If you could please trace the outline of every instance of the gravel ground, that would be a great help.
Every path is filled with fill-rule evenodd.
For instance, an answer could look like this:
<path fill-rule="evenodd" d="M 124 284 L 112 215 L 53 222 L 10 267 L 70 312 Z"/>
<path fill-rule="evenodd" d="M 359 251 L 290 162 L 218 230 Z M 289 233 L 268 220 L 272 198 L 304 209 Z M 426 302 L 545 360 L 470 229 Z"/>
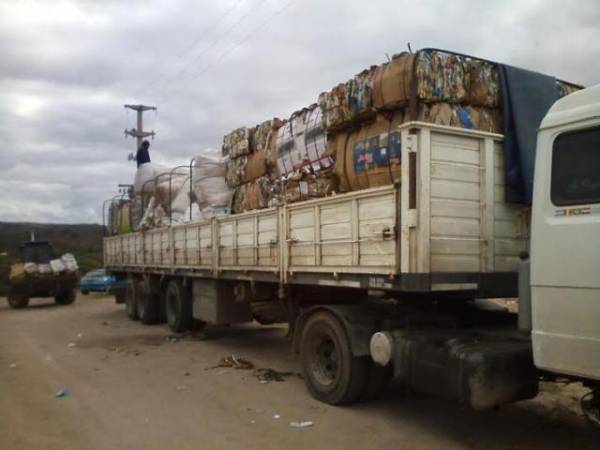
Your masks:
<path fill-rule="evenodd" d="M 578 408 L 578 399 L 584 391 L 580 385 L 545 384 L 538 398 L 491 411 L 478 412 L 422 395 L 404 393 L 400 388 L 390 389 L 379 401 L 342 408 L 328 406 L 311 399 L 298 375 L 300 362 L 291 352 L 282 327 L 245 326 L 209 329 L 206 338 L 192 337 L 173 339 L 166 325 L 146 326 L 127 320 L 123 306 L 115 304 L 112 297 L 81 295 L 73 305 L 57 307 L 48 299 L 33 300 L 29 309 L 11 311 L 2 298 L 0 304 L 0 449 L 7 449 L 254 449 L 412 449 L 599 449 L 600 433 L 589 427 Z M 257 368 L 270 368 L 294 373 L 281 382 L 260 382 L 250 370 L 215 367 L 222 357 L 233 355 L 253 362 Z M 311 421 L 313 426 L 298 429 L 290 426 L 292 421 Z M 60 388 L 68 390 L 68 396 L 55 397 Z"/>

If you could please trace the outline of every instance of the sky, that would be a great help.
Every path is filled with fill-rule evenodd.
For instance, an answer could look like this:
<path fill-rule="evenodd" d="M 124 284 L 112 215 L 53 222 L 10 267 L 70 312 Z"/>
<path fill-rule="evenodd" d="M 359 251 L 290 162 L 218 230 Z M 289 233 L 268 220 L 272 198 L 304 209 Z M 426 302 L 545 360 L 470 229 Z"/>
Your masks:
<path fill-rule="evenodd" d="M 239 126 L 252 126 L 273 117 L 286 118 L 294 111 L 315 102 L 319 93 L 407 48 L 440 47 L 531 69 L 584 85 L 600 84 L 600 0 L 544 1 L 390 0 L 103 0 L 53 1 L 0 0 L 0 220 L 64 223 L 102 223 L 102 201 L 117 194 L 118 183 L 132 183 L 136 168 L 126 157 L 135 150 L 135 140 L 124 136 L 124 129 L 135 127 L 135 113 L 122 107 L 127 103 L 157 105 L 158 111 L 145 114 L 145 129 L 157 131 L 150 149 L 153 161 L 167 165 L 187 164 L 193 156 L 208 148 L 219 148 L 224 134 Z"/>

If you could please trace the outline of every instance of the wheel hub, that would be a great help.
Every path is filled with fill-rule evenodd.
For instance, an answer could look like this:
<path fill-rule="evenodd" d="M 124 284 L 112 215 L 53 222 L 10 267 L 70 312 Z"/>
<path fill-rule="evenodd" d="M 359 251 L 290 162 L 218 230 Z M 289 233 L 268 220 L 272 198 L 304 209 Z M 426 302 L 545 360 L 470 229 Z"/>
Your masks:
<path fill-rule="evenodd" d="M 338 350 L 332 338 L 328 336 L 321 336 L 313 341 L 313 360 L 311 365 L 313 374 L 319 383 L 323 385 L 331 385 L 336 381 L 339 371 L 339 355 Z"/>

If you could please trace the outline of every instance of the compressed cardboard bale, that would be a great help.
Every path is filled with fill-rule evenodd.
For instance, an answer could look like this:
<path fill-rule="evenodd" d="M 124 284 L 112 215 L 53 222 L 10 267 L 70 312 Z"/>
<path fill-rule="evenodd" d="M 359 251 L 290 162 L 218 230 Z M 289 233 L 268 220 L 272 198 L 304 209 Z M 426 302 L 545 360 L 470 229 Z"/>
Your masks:
<path fill-rule="evenodd" d="M 390 62 L 378 66 L 374 72 L 372 94 L 374 107 L 380 109 L 394 109 L 407 103 L 410 98 L 410 94 L 412 75 L 413 60 L 414 56 L 408 53 L 402 53 L 394 56 Z"/>
<path fill-rule="evenodd" d="M 327 148 L 327 153 L 334 161 L 332 170 L 336 175 L 339 181 L 339 192 L 348 192 L 351 190 L 345 168 L 345 150 L 349 137 L 351 133 L 347 131 L 343 131 L 337 133 L 328 135 Z"/>
<path fill-rule="evenodd" d="M 378 114 L 374 121 L 365 124 L 358 130 L 348 136 L 344 145 L 339 141 L 336 159 L 336 172 L 339 176 L 343 164 L 343 174 L 340 178 L 341 189 L 358 190 L 391 184 L 400 177 L 401 167 L 401 138 L 400 133 L 397 129 L 404 119 L 404 114 L 401 109 L 393 113 Z"/>
<path fill-rule="evenodd" d="M 258 151 L 251 154 L 247 157 L 243 171 L 243 182 L 249 182 L 261 177 L 267 174 L 268 170 L 268 161 L 266 153 L 262 151 Z"/>
<path fill-rule="evenodd" d="M 469 80 L 470 84 L 466 102 L 471 106 L 479 106 L 491 108 L 498 108 L 500 101 L 500 87 L 498 70 L 496 64 L 473 59 L 468 61 L 469 71 Z"/>
<path fill-rule="evenodd" d="M 276 118 L 271 121 L 271 128 L 270 133 L 268 139 L 268 145 L 266 151 L 267 157 L 269 164 L 269 173 L 272 179 L 277 179 L 281 174 L 278 167 L 277 161 L 278 157 L 277 148 L 277 141 L 278 131 L 285 123 L 281 120 Z"/>

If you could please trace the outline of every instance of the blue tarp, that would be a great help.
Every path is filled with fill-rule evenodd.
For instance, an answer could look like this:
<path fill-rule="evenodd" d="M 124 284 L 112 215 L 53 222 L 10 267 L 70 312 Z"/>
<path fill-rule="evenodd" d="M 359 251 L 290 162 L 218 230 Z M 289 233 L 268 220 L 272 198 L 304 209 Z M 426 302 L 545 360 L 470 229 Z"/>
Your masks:
<path fill-rule="evenodd" d="M 506 187 L 506 201 L 516 203 L 531 204 L 532 200 L 537 131 L 545 114 L 559 97 L 559 92 L 556 78 L 507 65 L 498 64 L 502 96 L 502 108 L 505 140 L 504 144 Z"/>

